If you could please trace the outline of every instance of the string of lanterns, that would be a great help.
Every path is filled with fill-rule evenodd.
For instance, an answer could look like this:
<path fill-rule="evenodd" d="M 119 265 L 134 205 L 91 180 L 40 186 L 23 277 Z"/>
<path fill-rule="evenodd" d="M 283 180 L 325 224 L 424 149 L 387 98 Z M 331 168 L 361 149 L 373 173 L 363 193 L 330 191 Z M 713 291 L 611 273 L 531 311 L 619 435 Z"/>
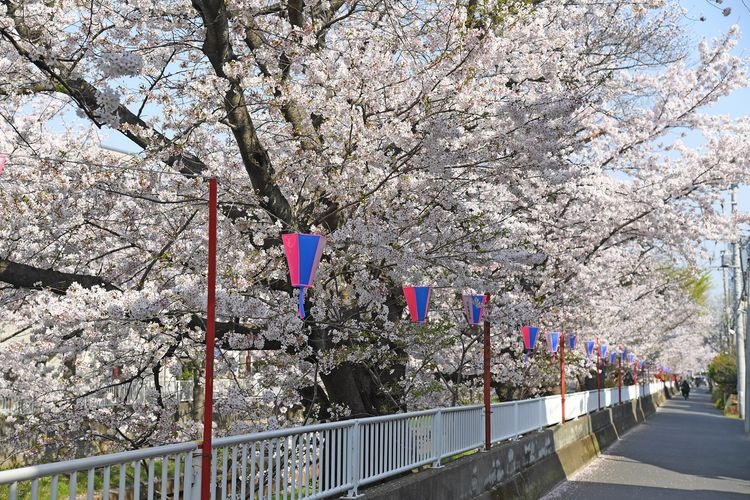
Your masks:
<path fill-rule="evenodd" d="M 300 289 L 298 310 L 300 319 L 305 319 L 304 298 L 306 288 L 312 287 L 315 274 L 327 242 L 324 236 L 300 233 L 282 234 L 282 238 L 292 286 Z M 411 323 L 425 323 L 428 316 L 432 286 L 414 286 L 408 285 L 402 287 Z M 488 297 L 484 294 L 463 294 L 462 299 L 465 316 L 469 325 L 475 327 L 482 323 Z M 573 334 L 565 335 L 560 332 L 553 331 L 547 333 L 545 337 L 548 350 L 553 357 L 557 354 L 561 340 L 567 340 L 567 347 L 571 350 L 575 350 L 577 343 L 577 336 Z M 526 362 L 535 349 L 539 335 L 539 327 L 524 324 L 521 328 Z M 606 344 L 599 345 L 593 339 L 585 342 L 586 353 L 588 357 L 593 357 L 595 345 L 599 348 L 598 356 L 606 363 L 607 359 L 611 365 L 617 360 L 618 352 L 613 351 L 607 356 L 609 348 Z M 643 368 L 644 362 L 636 359 L 635 353 L 626 348 L 619 350 L 620 362 L 628 362 L 639 369 Z"/>

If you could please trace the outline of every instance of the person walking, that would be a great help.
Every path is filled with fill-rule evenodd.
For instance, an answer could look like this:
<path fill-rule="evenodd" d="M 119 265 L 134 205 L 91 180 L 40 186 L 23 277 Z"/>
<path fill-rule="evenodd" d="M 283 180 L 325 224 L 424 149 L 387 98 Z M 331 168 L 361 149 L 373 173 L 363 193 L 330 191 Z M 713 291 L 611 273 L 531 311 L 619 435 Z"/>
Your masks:
<path fill-rule="evenodd" d="M 690 386 L 687 380 L 688 379 L 684 379 L 681 385 L 681 391 L 684 398 L 686 401 L 689 397 L 690 389 Z"/>

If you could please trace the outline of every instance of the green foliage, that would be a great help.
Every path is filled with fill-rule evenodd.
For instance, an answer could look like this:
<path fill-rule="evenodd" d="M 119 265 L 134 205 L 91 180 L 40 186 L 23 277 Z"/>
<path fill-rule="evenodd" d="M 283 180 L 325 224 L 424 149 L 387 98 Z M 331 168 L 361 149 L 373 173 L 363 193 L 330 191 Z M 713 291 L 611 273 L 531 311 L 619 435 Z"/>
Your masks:
<path fill-rule="evenodd" d="M 715 393 L 720 390 L 723 405 L 723 394 L 730 394 L 735 393 L 737 381 L 737 364 L 735 356 L 723 353 L 716 356 L 709 365 L 708 370 L 709 377 L 713 380 L 716 387 Z"/>
<path fill-rule="evenodd" d="M 725 402 L 724 399 L 725 394 L 723 390 L 716 386 L 713 390 L 711 395 L 714 406 L 718 409 L 723 410 Z"/>
<path fill-rule="evenodd" d="M 710 274 L 706 272 L 699 272 L 693 268 L 681 268 L 671 267 L 664 273 L 668 278 L 679 283 L 682 290 L 689 295 L 694 302 L 700 305 L 706 305 L 709 297 L 709 293 L 711 286 L 711 281 Z"/>
<path fill-rule="evenodd" d="M 75 479 L 75 492 L 72 496 L 76 498 L 85 498 L 88 486 L 88 478 L 86 473 L 77 473 Z M 68 476 L 59 476 L 56 491 L 55 497 L 59 499 L 71 497 L 71 483 Z M 50 477 L 44 477 L 38 480 L 38 498 L 53 498 L 52 491 L 52 482 Z M 25 499 L 31 498 L 32 483 L 28 481 L 18 482 L 16 498 Z M 132 491 L 136 475 L 131 463 L 125 466 L 125 489 Z M 119 484 L 121 465 L 112 465 L 109 473 L 110 483 L 110 489 L 116 489 Z M 104 485 L 103 470 L 99 469 L 95 475 L 93 484 L 95 492 L 101 492 Z M 142 460 L 139 472 L 139 482 L 143 485 L 148 475 L 148 463 Z M 0 485 L 0 500 L 10 500 L 9 488 L 5 485 Z M 162 461 L 154 461 L 154 477 L 161 477 L 163 465 Z M 174 462 L 170 461 L 168 465 L 168 476 L 174 478 Z M 156 498 L 160 497 L 161 481 L 156 481 Z"/>
<path fill-rule="evenodd" d="M 711 282 L 710 275 L 705 272 L 697 276 L 693 276 L 683 279 L 683 286 L 695 302 L 701 305 L 706 305 L 711 287 Z"/>

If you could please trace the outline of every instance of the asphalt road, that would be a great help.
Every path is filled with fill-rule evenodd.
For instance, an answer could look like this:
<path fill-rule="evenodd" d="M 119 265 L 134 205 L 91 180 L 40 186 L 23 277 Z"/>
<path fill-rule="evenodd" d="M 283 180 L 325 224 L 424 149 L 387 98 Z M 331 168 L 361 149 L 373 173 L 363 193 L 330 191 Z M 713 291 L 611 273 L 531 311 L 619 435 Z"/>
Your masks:
<path fill-rule="evenodd" d="M 644 422 L 623 436 L 602 454 L 542 498 L 546 500 L 569 499 L 612 499 L 645 500 L 677 499 L 681 500 L 750 499 L 750 437 L 744 434 L 742 420 L 725 417 L 711 405 L 706 389 L 693 389 L 687 402 L 681 396 L 675 396 Z"/>

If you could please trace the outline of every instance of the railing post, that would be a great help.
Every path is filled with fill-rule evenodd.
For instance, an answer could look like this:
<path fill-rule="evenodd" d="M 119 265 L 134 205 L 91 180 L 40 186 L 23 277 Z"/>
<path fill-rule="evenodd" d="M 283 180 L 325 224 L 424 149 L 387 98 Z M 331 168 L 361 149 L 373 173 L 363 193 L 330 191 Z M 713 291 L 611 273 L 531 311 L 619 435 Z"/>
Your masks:
<path fill-rule="evenodd" d="M 435 458 L 432 465 L 433 468 L 439 468 L 443 467 L 441 464 L 441 460 L 443 449 L 443 443 L 444 425 L 442 409 L 439 408 L 433 417 L 432 436 L 433 449 Z"/>
<path fill-rule="evenodd" d="M 184 474 L 184 500 L 200 499 L 201 491 L 201 470 L 202 460 L 201 456 L 202 450 L 199 445 L 195 453 L 188 453 L 185 455 Z M 192 455 L 196 455 L 195 459 Z"/>
<path fill-rule="evenodd" d="M 513 439 L 517 439 L 520 434 L 519 429 L 520 428 L 519 415 L 520 414 L 518 401 L 515 401 L 513 405 L 513 426 L 514 424 L 513 433 Z"/>
<path fill-rule="evenodd" d="M 361 455 L 360 444 L 360 425 L 359 420 L 354 420 L 353 424 L 348 433 L 348 460 L 349 464 L 348 473 L 348 482 L 351 483 L 351 488 L 347 493 L 346 498 L 357 498 L 362 496 L 358 491 L 360 476 L 360 459 Z"/>

